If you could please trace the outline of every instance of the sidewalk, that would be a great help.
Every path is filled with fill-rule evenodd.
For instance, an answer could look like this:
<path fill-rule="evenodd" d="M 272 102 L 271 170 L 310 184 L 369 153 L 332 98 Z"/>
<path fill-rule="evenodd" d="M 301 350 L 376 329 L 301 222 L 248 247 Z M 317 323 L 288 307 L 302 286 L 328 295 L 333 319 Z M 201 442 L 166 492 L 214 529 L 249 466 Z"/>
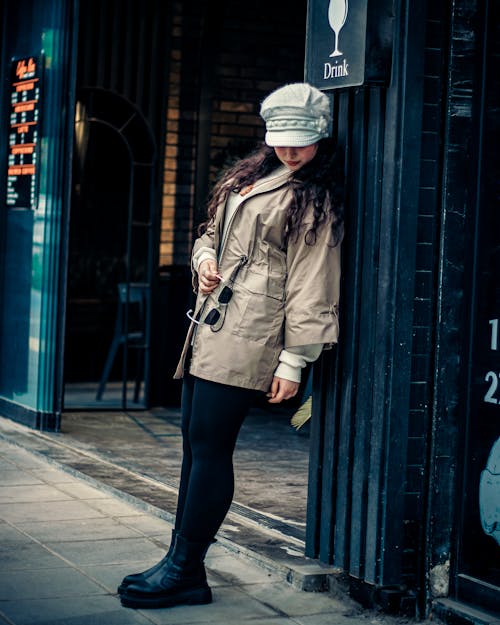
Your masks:
<path fill-rule="evenodd" d="M 165 540 L 170 536 L 171 524 L 86 482 L 15 445 L 0 439 L 0 622 L 12 625 L 123 625 L 136 624 L 297 625 L 327 625 L 396 624 L 402 620 L 363 610 L 347 599 L 338 599 L 327 593 L 314 593 L 297 590 L 274 573 L 258 567 L 246 558 L 220 544 L 212 546 L 206 560 L 209 582 L 213 590 L 214 602 L 207 606 L 189 606 L 166 609 L 137 611 L 122 607 L 116 595 L 116 588 L 125 574 L 143 570 L 160 559 L 167 548 Z"/>

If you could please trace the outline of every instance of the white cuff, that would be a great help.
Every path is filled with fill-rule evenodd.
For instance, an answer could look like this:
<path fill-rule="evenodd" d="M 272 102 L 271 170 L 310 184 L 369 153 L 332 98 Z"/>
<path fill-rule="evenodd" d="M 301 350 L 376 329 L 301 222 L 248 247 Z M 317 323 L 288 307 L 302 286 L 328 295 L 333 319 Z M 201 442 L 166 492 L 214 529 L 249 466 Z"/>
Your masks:
<path fill-rule="evenodd" d="M 281 350 L 279 358 L 279 364 L 274 373 L 274 376 L 300 383 L 302 370 L 308 363 L 313 362 L 319 357 L 324 346 L 323 344 L 311 344 Z"/>
<path fill-rule="evenodd" d="M 294 367 L 282 362 L 281 361 L 274 373 L 274 376 L 291 381 L 295 382 L 300 383 L 301 379 L 302 367 Z"/>
<path fill-rule="evenodd" d="M 198 272 L 198 268 L 201 263 L 205 260 L 210 259 L 217 260 L 215 249 L 205 246 L 199 249 L 193 256 L 192 261 L 192 266 L 195 272 Z"/>

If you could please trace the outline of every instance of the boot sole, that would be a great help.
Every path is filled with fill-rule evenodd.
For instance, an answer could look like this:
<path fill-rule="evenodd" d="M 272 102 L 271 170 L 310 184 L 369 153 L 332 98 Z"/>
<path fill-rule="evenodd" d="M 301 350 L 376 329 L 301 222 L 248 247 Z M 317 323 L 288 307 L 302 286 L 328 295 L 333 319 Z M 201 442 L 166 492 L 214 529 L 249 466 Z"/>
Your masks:
<path fill-rule="evenodd" d="M 167 596 L 145 597 L 141 597 L 124 594 L 120 595 L 121 604 L 125 607 L 141 609 L 151 609 L 167 607 L 171 607 L 179 605 L 197 605 L 208 604 L 212 602 L 212 594 L 210 588 L 206 587 L 178 592 L 174 595 Z"/>

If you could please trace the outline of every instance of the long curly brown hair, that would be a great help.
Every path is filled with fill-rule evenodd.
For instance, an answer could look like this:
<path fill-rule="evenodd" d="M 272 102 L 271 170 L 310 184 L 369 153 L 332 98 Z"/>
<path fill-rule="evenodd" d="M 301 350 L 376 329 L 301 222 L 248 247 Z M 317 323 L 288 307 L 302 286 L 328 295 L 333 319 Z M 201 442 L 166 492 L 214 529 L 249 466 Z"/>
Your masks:
<path fill-rule="evenodd" d="M 298 236 L 307 207 L 312 203 L 314 216 L 312 225 L 305 234 L 305 242 L 310 245 L 315 245 L 317 228 L 330 217 L 334 246 L 340 241 L 344 218 L 343 191 L 343 173 L 338 151 L 332 139 L 321 139 L 318 143 L 318 150 L 313 159 L 290 177 L 289 183 L 292 187 L 294 198 L 288 209 L 285 237 Z M 232 191 L 238 192 L 269 174 L 281 165 L 273 148 L 263 144 L 248 156 L 238 161 L 223 173 L 213 188 L 207 202 L 208 220 L 199 226 L 199 233 L 203 233 L 210 221 L 214 219 L 218 207 Z"/>

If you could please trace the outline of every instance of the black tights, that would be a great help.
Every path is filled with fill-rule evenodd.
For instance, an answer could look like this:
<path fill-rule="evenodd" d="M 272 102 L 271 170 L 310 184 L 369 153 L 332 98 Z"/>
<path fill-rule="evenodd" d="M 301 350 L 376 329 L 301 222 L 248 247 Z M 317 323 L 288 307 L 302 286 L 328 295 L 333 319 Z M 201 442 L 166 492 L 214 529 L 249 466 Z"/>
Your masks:
<path fill-rule="evenodd" d="M 231 503 L 234 491 L 234 479 L 232 458 L 238 434 L 245 417 L 257 392 L 240 388 L 208 381 L 188 375 L 184 379 L 182 393 L 182 416 L 183 458 L 175 527 L 187 540 L 195 542 L 211 541 L 215 535 L 223 521 Z"/>

